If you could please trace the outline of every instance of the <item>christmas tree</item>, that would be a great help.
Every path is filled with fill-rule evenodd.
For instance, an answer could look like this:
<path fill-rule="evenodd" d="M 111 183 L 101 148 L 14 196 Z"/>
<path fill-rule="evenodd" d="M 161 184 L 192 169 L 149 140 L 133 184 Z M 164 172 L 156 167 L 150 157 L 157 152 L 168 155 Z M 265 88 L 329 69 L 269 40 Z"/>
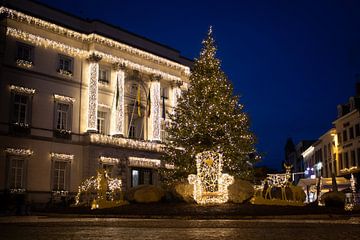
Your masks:
<path fill-rule="evenodd" d="M 175 180 L 186 179 L 189 174 L 196 172 L 195 154 L 209 150 L 217 151 L 223 154 L 223 170 L 228 173 L 234 176 L 241 177 L 247 176 L 251 169 L 250 165 L 255 161 L 254 154 L 255 150 L 254 148 L 255 140 L 254 136 L 249 129 L 249 121 L 247 116 L 243 111 L 243 105 L 239 104 L 239 97 L 233 95 L 233 87 L 225 74 L 221 69 L 220 60 L 216 58 L 216 48 L 212 32 L 211 26 L 203 43 L 199 58 L 195 60 L 190 78 L 190 86 L 182 95 L 179 99 L 173 114 L 170 115 L 171 123 L 168 129 L 168 143 L 166 147 L 164 159 L 168 164 L 172 164 L 176 167 L 171 170 L 164 170 L 162 173 L 164 181 L 171 181 Z"/>

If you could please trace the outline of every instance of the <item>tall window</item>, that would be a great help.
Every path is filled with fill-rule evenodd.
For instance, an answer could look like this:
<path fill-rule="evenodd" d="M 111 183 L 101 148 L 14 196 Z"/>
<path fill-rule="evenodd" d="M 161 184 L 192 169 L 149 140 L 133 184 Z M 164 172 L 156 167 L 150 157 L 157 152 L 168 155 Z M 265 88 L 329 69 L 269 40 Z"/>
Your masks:
<path fill-rule="evenodd" d="M 63 191 L 68 190 L 69 182 L 68 184 L 69 178 L 69 168 L 70 162 L 57 160 L 54 160 L 53 165 L 53 191 Z"/>
<path fill-rule="evenodd" d="M 166 130 L 166 123 L 167 122 L 163 121 L 161 123 L 161 128 L 160 132 L 161 136 L 161 141 L 163 142 L 167 142 L 168 134 Z"/>
<path fill-rule="evenodd" d="M 62 103 L 58 103 L 57 105 L 57 109 L 56 113 L 57 117 L 56 124 L 56 129 L 59 130 L 70 130 L 69 127 L 69 122 L 70 108 L 69 104 Z"/>
<path fill-rule="evenodd" d="M 106 125 L 107 119 L 107 113 L 103 111 L 98 111 L 97 114 L 98 114 L 97 119 L 97 127 L 98 133 L 102 134 L 106 134 L 107 124 Z"/>
<path fill-rule="evenodd" d="M 343 142 L 346 142 L 348 140 L 346 128 L 343 132 Z"/>
<path fill-rule="evenodd" d="M 10 169 L 9 184 L 9 188 L 12 189 L 23 189 L 24 187 L 24 176 L 25 164 L 25 160 L 21 158 L 11 158 L 10 161 Z"/>
<path fill-rule="evenodd" d="M 343 159 L 344 157 L 344 160 L 345 164 L 344 162 L 345 168 L 349 168 L 349 156 L 348 152 L 345 152 L 344 155 Z"/>
<path fill-rule="evenodd" d="M 339 168 L 340 170 L 343 169 L 343 160 L 342 153 L 339 153 L 338 156 L 339 164 Z"/>
<path fill-rule="evenodd" d="M 32 64 L 33 62 L 33 46 L 28 45 L 23 43 L 17 43 L 17 60 L 23 60 L 28 62 Z"/>
<path fill-rule="evenodd" d="M 351 153 L 351 166 L 356 166 L 356 159 L 355 150 L 352 150 Z"/>
<path fill-rule="evenodd" d="M 358 124 L 356 124 L 355 127 L 355 136 L 358 137 L 360 136 L 360 125 Z"/>
<path fill-rule="evenodd" d="M 349 137 L 350 139 L 354 139 L 354 129 L 355 128 L 351 127 L 349 129 Z"/>
<path fill-rule="evenodd" d="M 129 128 L 129 132 L 128 137 L 134 139 L 136 136 L 136 131 L 134 130 L 136 130 L 134 125 L 131 125 Z"/>
<path fill-rule="evenodd" d="M 14 93 L 13 112 L 13 122 L 16 123 L 21 124 L 25 124 L 25 125 L 29 123 L 28 111 L 29 105 L 29 96 L 20 94 L 18 93 Z"/>

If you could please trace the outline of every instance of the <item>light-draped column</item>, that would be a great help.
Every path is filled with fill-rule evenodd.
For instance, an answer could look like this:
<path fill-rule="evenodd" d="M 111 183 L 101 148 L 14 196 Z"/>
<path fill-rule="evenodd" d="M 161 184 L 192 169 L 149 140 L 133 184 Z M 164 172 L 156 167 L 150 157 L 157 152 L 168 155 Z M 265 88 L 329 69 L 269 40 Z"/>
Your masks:
<path fill-rule="evenodd" d="M 161 127 L 161 123 L 160 102 L 161 102 L 160 97 L 160 81 L 161 77 L 159 76 L 152 76 L 152 79 L 150 89 L 150 99 L 151 105 L 150 126 L 150 130 L 149 139 L 153 141 L 161 141 L 160 131 Z"/>
<path fill-rule="evenodd" d="M 172 106 L 172 112 L 174 112 L 174 108 L 177 106 L 178 100 L 178 99 L 181 95 L 181 88 L 182 82 L 180 81 L 174 81 L 172 84 L 172 93 L 171 100 L 172 98 L 172 103 L 171 108 Z"/>
<path fill-rule="evenodd" d="M 91 55 L 90 55 L 88 60 L 89 62 L 89 73 L 88 92 L 88 107 L 87 126 L 87 130 L 88 132 L 92 132 L 97 131 L 97 121 L 98 89 L 98 82 L 99 66 L 99 62 L 101 59 L 101 57 L 97 55 L 93 54 Z"/>
<path fill-rule="evenodd" d="M 112 129 L 113 129 L 112 135 L 117 136 L 124 136 L 125 130 L 125 119 L 124 92 L 125 73 L 125 69 L 124 65 L 118 64 L 114 64 L 113 69 L 114 67 L 116 78 L 116 84 L 114 94 L 114 105 L 112 109 L 113 112 L 111 113 L 113 117 L 112 125 Z"/>

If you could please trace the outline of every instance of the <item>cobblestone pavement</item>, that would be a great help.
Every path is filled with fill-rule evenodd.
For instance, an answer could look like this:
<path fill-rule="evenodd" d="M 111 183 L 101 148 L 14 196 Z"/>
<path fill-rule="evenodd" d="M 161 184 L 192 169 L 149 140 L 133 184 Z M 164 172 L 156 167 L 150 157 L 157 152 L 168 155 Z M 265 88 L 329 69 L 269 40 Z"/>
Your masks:
<path fill-rule="evenodd" d="M 108 218 L 64 218 L 34 217 L 4 217 L 0 218 L 0 240 L 15 239 L 56 239 L 60 240 L 65 239 L 99 239 L 103 240 L 112 239 L 203 239 L 209 240 L 214 239 L 238 239 L 245 240 L 249 239 L 253 240 L 260 239 L 264 240 L 273 239 L 309 239 L 313 240 L 320 239 L 359 239 L 360 235 L 360 218 L 340 219 L 336 220 L 326 219 L 310 220 L 281 218 L 281 219 L 229 220 L 191 220 L 169 219 L 130 219 Z"/>

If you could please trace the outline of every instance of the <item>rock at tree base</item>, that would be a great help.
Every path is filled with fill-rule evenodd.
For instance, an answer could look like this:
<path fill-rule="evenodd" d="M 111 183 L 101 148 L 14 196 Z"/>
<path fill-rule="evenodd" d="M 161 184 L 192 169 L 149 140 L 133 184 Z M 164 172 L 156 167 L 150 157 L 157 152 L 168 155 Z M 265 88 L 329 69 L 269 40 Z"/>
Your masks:
<path fill-rule="evenodd" d="M 239 179 L 235 179 L 234 183 L 228 187 L 229 201 L 230 202 L 238 203 L 242 203 L 250 199 L 254 194 L 254 189 L 253 184 L 247 181 Z"/>
<path fill-rule="evenodd" d="M 330 192 L 326 193 L 321 197 L 321 201 L 324 202 L 326 207 L 335 207 L 344 208 L 345 202 L 345 195 L 343 192 L 333 191 L 335 192 Z"/>
<path fill-rule="evenodd" d="M 138 186 L 133 188 L 129 190 L 126 194 L 126 198 L 130 201 L 134 201 L 138 203 L 144 203 L 157 202 L 161 200 L 164 197 L 165 193 L 161 188 L 151 185 L 140 185 Z"/>
<path fill-rule="evenodd" d="M 172 192 L 175 197 L 188 203 L 195 203 L 193 194 L 194 190 L 194 186 L 193 185 L 186 182 L 178 182 L 173 185 Z"/>

